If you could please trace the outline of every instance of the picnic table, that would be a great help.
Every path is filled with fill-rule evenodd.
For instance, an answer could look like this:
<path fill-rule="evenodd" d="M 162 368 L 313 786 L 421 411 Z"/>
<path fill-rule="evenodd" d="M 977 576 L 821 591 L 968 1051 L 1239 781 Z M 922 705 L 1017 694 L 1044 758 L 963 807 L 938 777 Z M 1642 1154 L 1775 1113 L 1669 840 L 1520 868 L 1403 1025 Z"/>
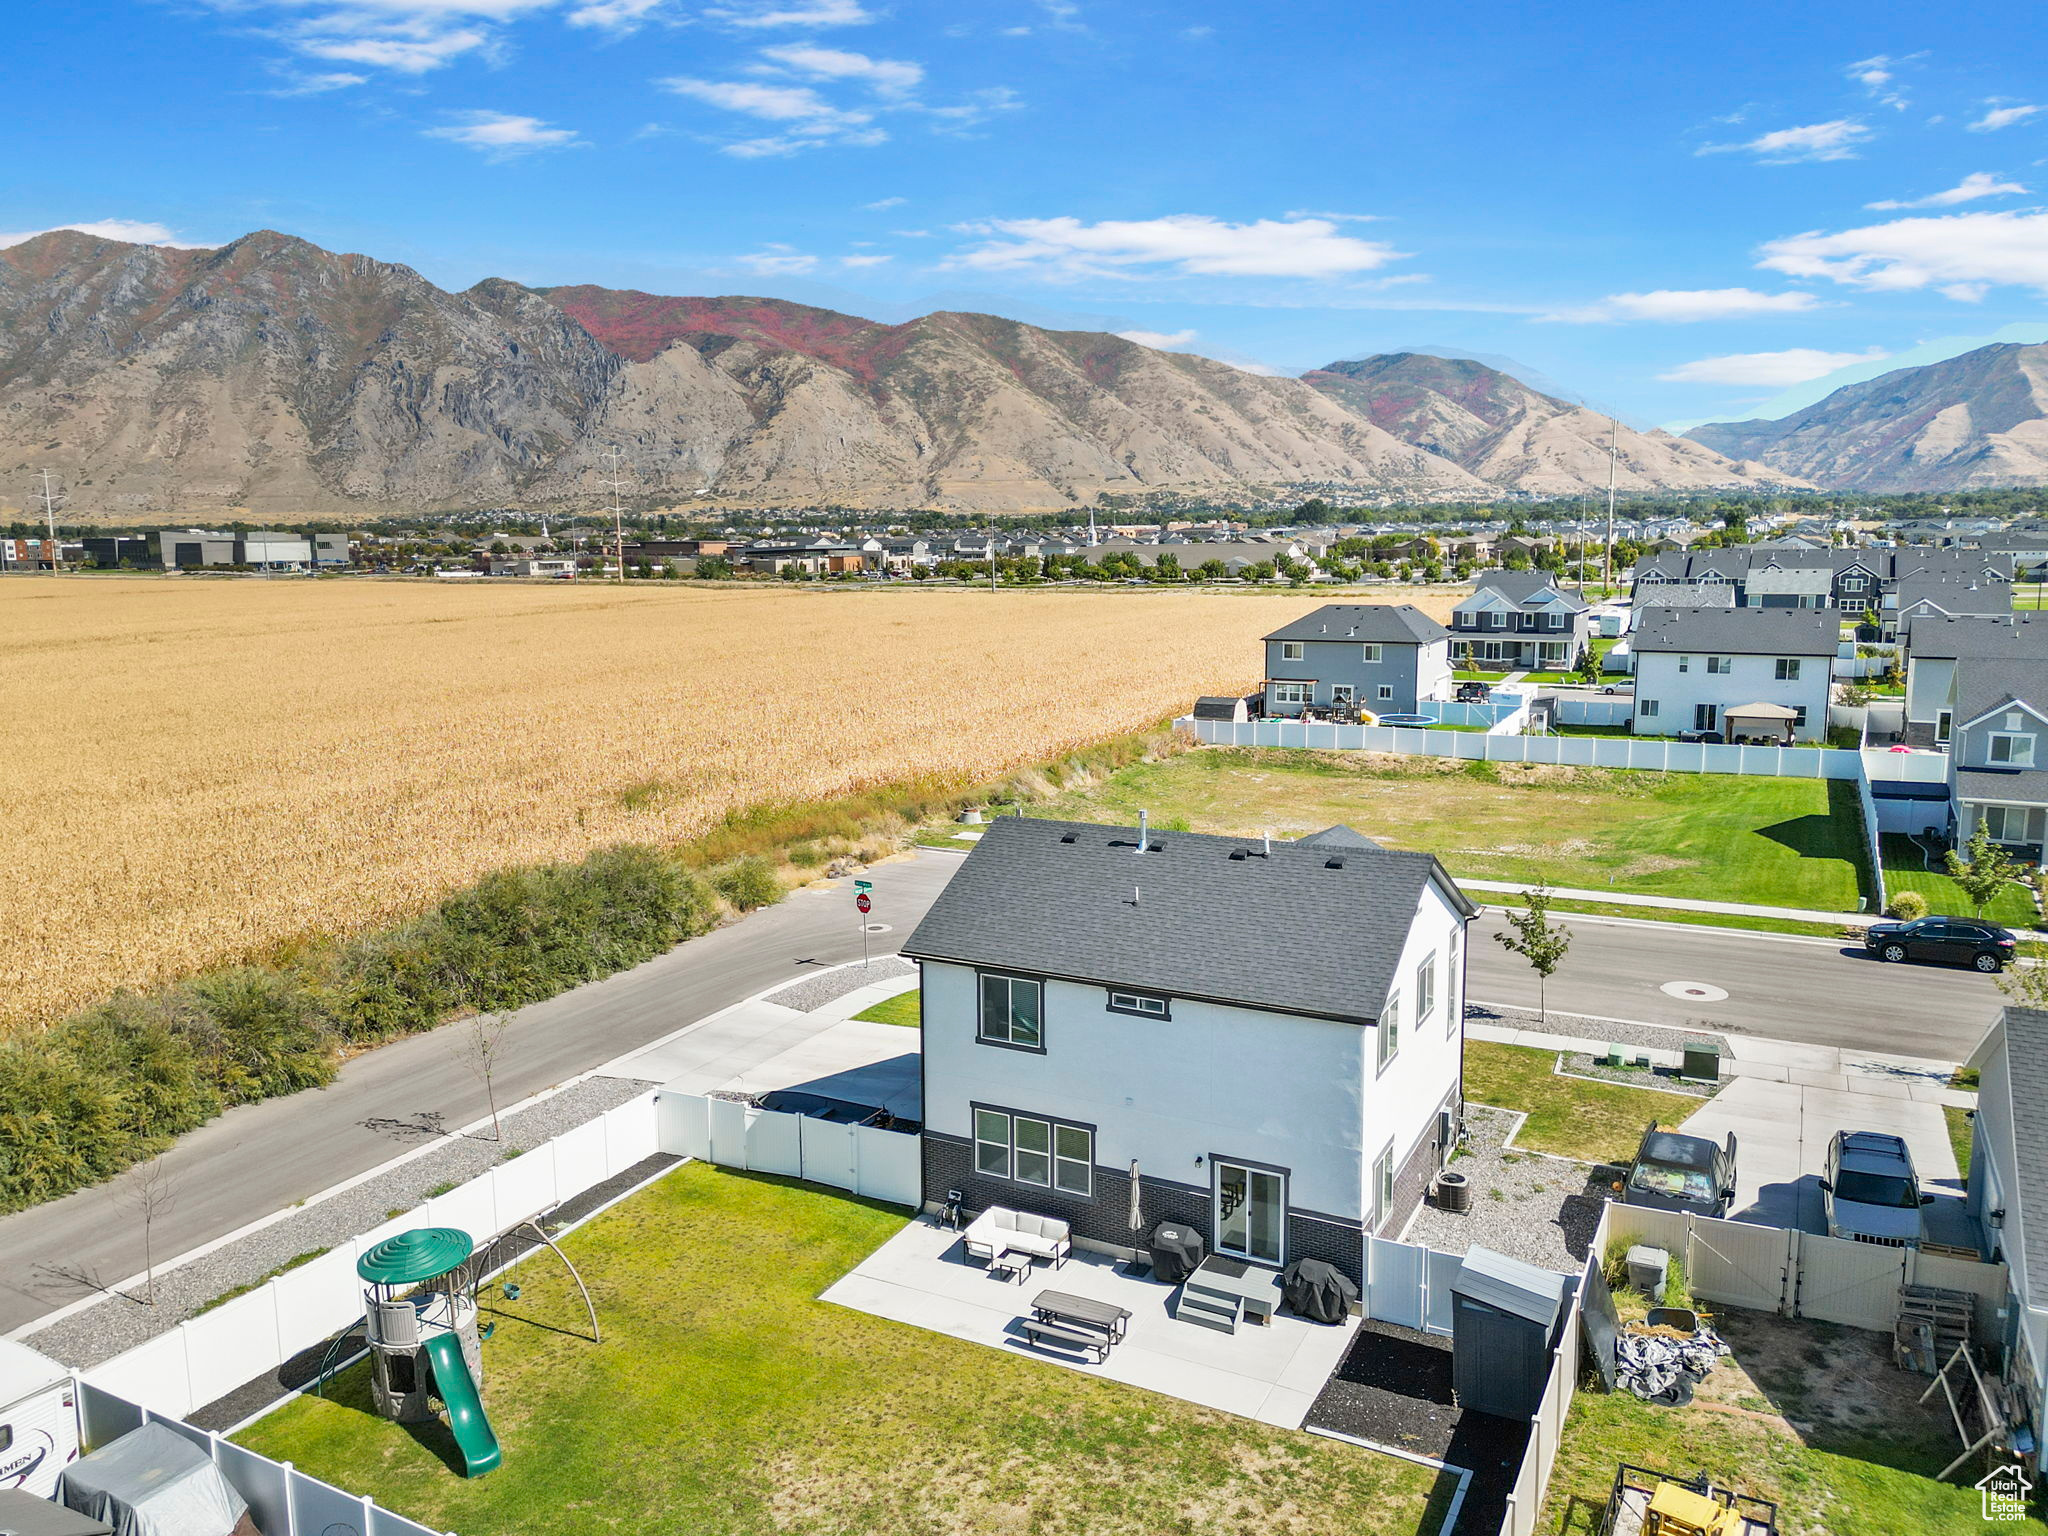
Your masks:
<path fill-rule="evenodd" d="M 1043 1290 L 1032 1299 L 1034 1316 L 1046 1321 L 1083 1325 L 1101 1331 L 1112 1343 L 1121 1341 L 1131 1314 L 1129 1310 L 1110 1303 L 1054 1290 Z"/>

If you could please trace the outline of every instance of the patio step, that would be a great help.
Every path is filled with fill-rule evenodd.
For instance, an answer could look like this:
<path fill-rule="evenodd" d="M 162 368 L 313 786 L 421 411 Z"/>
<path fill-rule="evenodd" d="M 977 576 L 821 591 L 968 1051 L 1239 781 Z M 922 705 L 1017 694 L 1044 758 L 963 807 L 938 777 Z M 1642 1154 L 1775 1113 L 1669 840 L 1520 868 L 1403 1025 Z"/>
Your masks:
<path fill-rule="evenodd" d="M 1176 1311 L 1176 1318 L 1233 1335 L 1240 1316 L 1241 1301 L 1235 1296 L 1208 1290 L 1185 1282 Z"/>

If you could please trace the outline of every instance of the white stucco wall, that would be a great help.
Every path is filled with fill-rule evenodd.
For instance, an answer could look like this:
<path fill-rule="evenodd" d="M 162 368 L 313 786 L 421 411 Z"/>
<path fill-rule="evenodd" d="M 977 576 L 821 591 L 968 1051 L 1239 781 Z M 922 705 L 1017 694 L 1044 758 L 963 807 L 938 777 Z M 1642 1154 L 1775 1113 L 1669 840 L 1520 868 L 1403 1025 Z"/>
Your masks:
<path fill-rule="evenodd" d="M 1953 684 L 1955 664 L 1953 658 L 1933 658 L 1911 657 L 1907 668 L 1905 708 L 1905 718 L 1910 721 L 1932 723 L 1936 720 L 1938 712 L 1949 707 Z"/>
<path fill-rule="evenodd" d="M 971 1104 L 980 1103 L 1096 1126 L 1096 1164 L 1120 1169 L 1136 1157 L 1145 1176 L 1207 1188 L 1217 1155 L 1289 1169 L 1289 1206 L 1354 1220 L 1369 1214 L 1371 1162 L 1391 1139 L 1398 1163 L 1433 1125 L 1436 1108 L 1457 1077 L 1461 1059 L 1462 964 L 1451 966 L 1451 935 L 1463 926 L 1449 903 L 1431 887 L 1404 948 L 1400 968 L 1404 1013 L 1402 1047 L 1384 1072 L 1377 1069 L 1375 1028 L 1175 997 L 1167 1021 L 1109 1012 L 1105 988 L 1052 979 L 1044 984 L 1044 1054 L 978 1043 L 976 971 L 971 967 L 928 961 L 923 966 L 923 1038 L 926 1124 L 932 1131 L 972 1139 Z M 1438 953 L 1438 999 L 1433 1017 L 1418 1029 L 1413 1018 L 1413 967 L 1432 949 Z"/>
<path fill-rule="evenodd" d="M 1708 673 L 1706 654 L 1691 654 L 1687 671 L 1680 673 L 1676 652 L 1636 652 L 1634 734 L 1671 735 L 1694 729 L 1695 705 L 1714 704 L 1721 710 L 1759 702 L 1807 708 L 1806 726 L 1794 734 L 1801 740 L 1820 740 L 1826 732 L 1832 667 L 1831 657 L 1801 657 L 1801 677 L 1796 681 L 1778 681 L 1775 674 L 1776 657 L 1739 655 L 1732 658 L 1732 669 L 1726 673 Z M 1643 700 L 1655 700 L 1659 706 L 1658 714 L 1646 719 L 1641 708 Z M 1714 729 L 1722 729 L 1719 715 Z"/>

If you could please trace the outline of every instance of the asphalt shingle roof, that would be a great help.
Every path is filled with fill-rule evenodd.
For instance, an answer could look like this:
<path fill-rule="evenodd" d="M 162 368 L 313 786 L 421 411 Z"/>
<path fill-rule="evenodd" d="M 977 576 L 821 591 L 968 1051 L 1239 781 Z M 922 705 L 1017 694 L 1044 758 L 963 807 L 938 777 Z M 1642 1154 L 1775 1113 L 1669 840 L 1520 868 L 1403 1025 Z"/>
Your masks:
<path fill-rule="evenodd" d="M 1839 649 L 1840 619 L 1832 610 L 1679 608 L 1638 614 L 1630 645 L 1636 653 L 1667 652 L 1834 657 Z"/>
<path fill-rule="evenodd" d="M 2003 1010 L 2002 1024 L 2007 1062 L 2007 1080 L 2014 1137 L 2013 1157 L 2019 1187 L 2004 1193 L 2009 1204 L 2019 1204 L 2026 1270 L 2030 1286 L 2048 1281 L 2048 1206 L 2034 1199 L 2035 1211 L 2025 1210 L 2048 1166 L 2048 1011 L 2009 1006 Z M 2027 1298 L 2039 1306 L 2039 1296 Z"/>
<path fill-rule="evenodd" d="M 1955 722 L 1964 726 L 2002 705 L 2017 700 L 2038 709 L 2048 709 L 2048 661 L 2005 658 L 1969 658 L 1958 661 L 1955 691 Z"/>
<path fill-rule="evenodd" d="M 1730 583 L 1667 582 L 1644 586 L 1633 599 L 1636 610 L 1690 607 L 1732 609 L 1735 605 L 1735 591 Z"/>
<path fill-rule="evenodd" d="M 2019 613 L 2008 615 L 1915 618 L 1910 625 L 1909 648 L 1913 656 L 1938 659 L 1969 658 L 2031 659 L 2048 663 L 2048 613 Z"/>
<path fill-rule="evenodd" d="M 2030 804 L 2048 804 L 2048 769 L 2008 769 L 1958 768 L 1955 774 L 1958 798 L 1980 801 L 2005 801 Z"/>
<path fill-rule="evenodd" d="M 1323 606 L 1267 635 L 1265 640 L 1352 641 L 1363 643 L 1422 644 L 1446 638 L 1450 631 L 1411 604 L 1335 604 Z"/>
<path fill-rule="evenodd" d="M 1433 881 L 1469 914 L 1476 912 L 1432 855 L 1368 846 L 1275 841 L 1267 854 L 1260 839 L 1153 830 L 1150 851 L 1139 853 L 1136 829 L 1006 816 L 993 822 L 905 944 L 904 955 L 1057 977 L 1366 1024 L 1376 1022 L 1395 979 L 1401 949 L 1426 889 Z"/>
<path fill-rule="evenodd" d="M 1555 576 L 1541 570 L 1519 571 L 1496 569 L 1479 572 L 1475 577 L 1475 593 L 1491 589 L 1516 604 L 1523 604 L 1547 588 L 1554 589 L 1568 611 L 1584 611 L 1587 606 L 1577 595 L 1562 586 Z"/>

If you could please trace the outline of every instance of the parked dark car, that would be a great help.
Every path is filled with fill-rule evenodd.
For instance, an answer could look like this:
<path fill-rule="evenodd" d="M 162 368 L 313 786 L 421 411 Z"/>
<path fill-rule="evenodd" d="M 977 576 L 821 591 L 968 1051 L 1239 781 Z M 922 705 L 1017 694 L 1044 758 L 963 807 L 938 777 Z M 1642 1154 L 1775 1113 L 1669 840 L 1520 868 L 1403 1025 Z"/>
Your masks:
<path fill-rule="evenodd" d="M 2016 954 L 2016 938 L 2010 930 L 1982 920 L 1933 915 L 1907 923 L 1874 923 L 1865 934 L 1866 951 L 1885 961 L 1901 962 L 1909 959 L 1967 965 L 1980 972 L 1993 973 L 2003 970 Z"/>
<path fill-rule="evenodd" d="M 1661 1129 L 1653 1120 L 1647 1128 L 1622 1184 L 1622 1204 L 1643 1207 L 1687 1211 L 1714 1217 L 1724 1217 L 1736 1198 L 1736 1138 L 1731 1132 L 1722 1144 L 1707 1138 Z"/>
<path fill-rule="evenodd" d="M 1685 743 L 1723 744 L 1726 738 L 1722 732 L 1717 730 L 1697 731 L 1686 730 L 1677 733 L 1677 741 Z"/>
<path fill-rule="evenodd" d="M 1467 681 L 1458 683 L 1456 687 L 1456 701 L 1468 703 L 1474 702 L 1483 703 L 1488 701 L 1491 687 L 1484 682 Z"/>

